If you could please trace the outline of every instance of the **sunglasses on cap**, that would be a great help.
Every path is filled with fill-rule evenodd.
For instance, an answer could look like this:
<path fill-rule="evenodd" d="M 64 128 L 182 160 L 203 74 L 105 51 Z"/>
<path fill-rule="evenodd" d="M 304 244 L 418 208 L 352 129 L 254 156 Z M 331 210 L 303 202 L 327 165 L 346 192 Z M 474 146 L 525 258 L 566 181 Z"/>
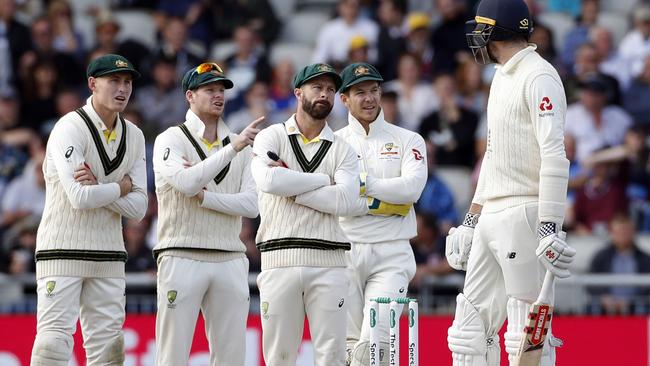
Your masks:
<path fill-rule="evenodd" d="M 213 71 L 219 74 L 223 74 L 223 71 L 219 65 L 215 63 L 203 63 L 201 64 L 195 68 L 194 73 L 199 74 L 199 75 L 207 72 L 211 72 Z"/>

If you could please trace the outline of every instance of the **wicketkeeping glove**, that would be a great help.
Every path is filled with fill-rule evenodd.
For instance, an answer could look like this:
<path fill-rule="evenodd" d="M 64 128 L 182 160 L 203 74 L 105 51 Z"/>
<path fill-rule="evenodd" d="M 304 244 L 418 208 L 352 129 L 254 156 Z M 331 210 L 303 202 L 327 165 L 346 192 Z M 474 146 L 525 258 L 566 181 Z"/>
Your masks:
<path fill-rule="evenodd" d="M 545 266 L 547 270 L 551 272 L 557 277 L 562 278 L 566 278 L 570 276 L 569 266 L 573 262 L 576 251 L 566 243 L 566 232 L 559 232 L 559 224 L 548 222 L 542 222 L 538 230 L 538 234 L 539 244 L 536 250 L 536 254 L 540 262 Z"/>
<path fill-rule="evenodd" d="M 445 252 L 448 263 L 453 268 L 457 270 L 466 270 L 468 258 L 470 253 L 475 226 L 478 222 L 479 214 L 468 213 L 466 215 L 462 225 L 458 227 L 452 227 L 449 232 L 446 238 L 446 247 Z"/>
<path fill-rule="evenodd" d="M 394 204 L 388 203 L 372 197 L 368 197 L 367 199 L 369 211 L 369 214 L 373 215 L 386 216 L 398 215 L 401 216 L 407 216 L 413 204 Z"/>

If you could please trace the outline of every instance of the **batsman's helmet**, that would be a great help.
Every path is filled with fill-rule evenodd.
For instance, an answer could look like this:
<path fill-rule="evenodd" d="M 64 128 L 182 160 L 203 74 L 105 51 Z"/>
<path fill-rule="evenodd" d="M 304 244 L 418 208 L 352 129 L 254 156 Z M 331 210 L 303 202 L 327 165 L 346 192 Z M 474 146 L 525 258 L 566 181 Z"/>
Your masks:
<path fill-rule="evenodd" d="M 528 40 L 533 28 L 528 7 L 523 0 L 481 0 L 477 8 L 475 19 L 466 23 L 467 29 L 466 36 L 469 48 L 471 49 L 477 62 L 484 64 L 495 62 L 489 55 L 487 51 L 487 46 L 489 41 L 505 41 L 519 36 L 523 36 Z"/>

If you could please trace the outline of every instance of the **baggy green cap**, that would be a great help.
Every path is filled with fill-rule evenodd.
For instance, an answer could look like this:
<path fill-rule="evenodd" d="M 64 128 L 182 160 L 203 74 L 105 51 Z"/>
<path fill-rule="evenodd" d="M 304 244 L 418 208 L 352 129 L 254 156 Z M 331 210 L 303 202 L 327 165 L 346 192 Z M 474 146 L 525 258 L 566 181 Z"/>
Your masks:
<path fill-rule="evenodd" d="M 319 76 L 324 75 L 330 76 L 333 78 L 337 91 L 340 87 L 342 82 L 340 76 L 336 72 L 333 67 L 327 64 L 323 63 L 315 63 L 307 66 L 302 69 L 296 74 L 294 78 L 293 83 L 294 88 L 298 88 L 308 81 Z"/>
<path fill-rule="evenodd" d="M 187 90 L 193 90 L 203 85 L 215 82 L 222 82 L 226 89 L 231 89 L 234 85 L 232 81 L 226 77 L 223 71 L 219 65 L 215 63 L 203 63 L 189 70 L 184 75 L 182 81 L 182 86 L 183 92 L 187 92 Z"/>
<path fill-rule="evenodd" d="M 140 77 L 140 73 L 134 68 L 133 64 L 124 57 L 116 54 L 106 54 L 95 59 L 90 62 L 87 68 L 87 77 L 100 77 L 115 73 L 124 72 L 130 73 L 134 79 Z"/>
<path fill-rule="evenodd" d="M 355 84 L 365 81 L 374 81 L 383 82 L 384 80 L 376 68 L 372 65 L 368 63 L 353 63 L 344 68 L 341 73 L 342 85 L 338 91 L 343 92 Z"/>

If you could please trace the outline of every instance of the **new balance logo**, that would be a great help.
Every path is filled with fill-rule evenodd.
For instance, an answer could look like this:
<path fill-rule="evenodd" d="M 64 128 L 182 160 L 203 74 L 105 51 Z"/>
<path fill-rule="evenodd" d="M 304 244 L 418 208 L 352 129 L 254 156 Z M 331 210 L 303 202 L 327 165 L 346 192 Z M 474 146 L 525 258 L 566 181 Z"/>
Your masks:
<path fill-rule="evenodd" d="M 516 252 L 508 252 L 506 255 L 506 259 L 514 259 L 516 256 Z"/>

